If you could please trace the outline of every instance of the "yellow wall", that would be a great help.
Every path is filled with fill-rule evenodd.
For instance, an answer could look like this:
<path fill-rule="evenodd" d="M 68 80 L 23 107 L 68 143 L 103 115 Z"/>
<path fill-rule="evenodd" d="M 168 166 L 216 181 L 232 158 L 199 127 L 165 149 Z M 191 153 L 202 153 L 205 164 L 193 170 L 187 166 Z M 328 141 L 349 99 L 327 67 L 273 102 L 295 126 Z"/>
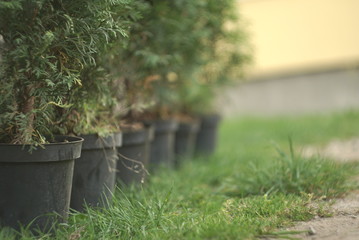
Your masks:
<path fill-rule="evenodd" d="M 319 68 L 349 64 L 359 63 L 359 0 L 238 0 L 239 7 L 241 14 L 248 23 L 248 28 L 251 35 L 251 41 L 254 47 L 255 63 L 253 71 L 254 75 L 266 75 L 276 73 L 295 71 L 305 71 Z"/>

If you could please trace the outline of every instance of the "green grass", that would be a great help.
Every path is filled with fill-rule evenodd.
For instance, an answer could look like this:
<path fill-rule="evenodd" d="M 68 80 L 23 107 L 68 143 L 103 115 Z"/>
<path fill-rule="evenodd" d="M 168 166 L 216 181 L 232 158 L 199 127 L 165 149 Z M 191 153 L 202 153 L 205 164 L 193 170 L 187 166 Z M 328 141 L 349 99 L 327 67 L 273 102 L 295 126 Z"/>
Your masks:
<path fill-rule="evenodd" d="M 136 187 L 116 191 L 112 206 L 108 209 L 98 210 L 89 208 L 86 214 L 77 213 L 70 216 L 69 223 L 58 226 L 53 234 L 40 234 L 35 237 L 25 230 L 19 235 L 21 239 L 151 239 L 255 239 L 262 236 L 269 236 L 281 238 L 291 238 L 292 233 L 277 230 L 298 221 L 308 220 L 316 216 L 328 216 L 327 203 L 321 201 L 341 196 L 354 187 L 349 181 L 353 175 L 358 174 L 358 164 L 341 164 L 318 157 L 307 159 L 302 157 L 297 149 L 307 144 L 323 145 L 333 139 L 344 139 L 359 136 L 359 112 L 353 111 L 329 115 L 297 117 L 256 118 L 250 117 L 227 120 L 221 125 L 218 151 L 211 157 L 200 157 L 186 162 L 176 171 L 163 170 L 150 177 L 149 183 L 142 188 Z M 0 239 L 15 239 L 14 234 L 3 228 L 0 232 Z"/>

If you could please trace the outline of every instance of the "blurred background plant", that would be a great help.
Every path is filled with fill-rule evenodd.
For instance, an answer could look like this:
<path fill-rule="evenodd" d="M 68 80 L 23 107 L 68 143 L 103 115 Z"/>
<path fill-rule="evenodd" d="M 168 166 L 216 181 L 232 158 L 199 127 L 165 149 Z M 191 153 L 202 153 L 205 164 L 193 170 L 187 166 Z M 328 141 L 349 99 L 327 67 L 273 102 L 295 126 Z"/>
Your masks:
<path fill-rule="evenodd" d="M 243 79 L 246 67 L 251 61 L 251 51 L 244 24 L 236 8 L 236 1 L 230 0 L 222 1 L 220 5 L 215 1 L 198 1 L 196 6 L 192 1 L 189 8 L 192 11 L 185 12 L 184 17 L 189 14 L 192 20 L 186 21 L 187 29 L 182 30 L 184 38 L 187 31 L 193 32 L 192 41 L 188 43 L 182 54 L 182 66 L 177 71 L 178 78 L 177 83 L 178 100 L 176 108 L 182 113 L 192 115 L 202 114 L 212 112 L 216 112 L 213 105 L 217 93 L 220 88 L 229 84 Z M 177 8 L 181 8 L 180 2 Z"/>
<path fill-rule="evenodd" d="M 147 2 L 148 4 L 144 11 L 144 18 L 132 27 L 128 46 L 112 59 L 111 69 L 117 73 L 118 80 L 116 84 L 122 84 L 124 90 L 121 95 L 123 102 L 130 108 L 126 113 L 128 118 L 139 118 L 143 112 L 152 117 L 165 119 L 181 112 L 188 113 L 201 112 L 205 109 L 209 111 L 211 103 L 215 97 L 215 89 L 233 80 L 238 80 L 242 75 L 245 64 L 249 62 L 250 58 L 246 36 L 237 17 L 233 0 L 227 0 L 220 4 L 215 1 L 196 1 L 182 0 L 170 1 L 155 0 Z"/>

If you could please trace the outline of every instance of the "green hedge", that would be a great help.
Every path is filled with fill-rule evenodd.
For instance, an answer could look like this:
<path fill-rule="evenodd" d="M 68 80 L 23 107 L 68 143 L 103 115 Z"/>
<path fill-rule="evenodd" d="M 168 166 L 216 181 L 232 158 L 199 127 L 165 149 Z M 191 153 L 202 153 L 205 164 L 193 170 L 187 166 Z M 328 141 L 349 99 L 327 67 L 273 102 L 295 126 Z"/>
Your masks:
<path fill-rule="evenodd" d="M 243 67 L 250 59 L 247 50 L 246 35 L 242 30 L 236 9 L 236 0 L 225 0 L 220 2 L 213 0 L 102 0 L 79 0 L 75 1 L 55 0 L 16 0 L 0 2 L 0 32 L 5 42 L 0 47 L 2 57 L 0 71 L 0 142 L 37 145 L 50 141 L 44 137 L 55 133 L 68 134 L 78 134 L 111 131 L 118 120 L 125 117 L 138 115 L 145 111 L 162 118 L 181 112 L 193 114 L 209 107 L 216 89 L 232 80 L 238 79 L 242 73 Z"/>
<path fill-rule="evenodd" d="M 90 92 L 89 86 L 96 88 L 101 85 L 98 78 L 84 78 L 84 70 L 97 66 L 97 59 L 105 50 L 109 43 L 127 35 L 130 17 L 122 19 L 122 15 L 131 16 L 132 9 L 127 8 L 131 1 L 127 0 L 79 0 L 75 1 L 55 0 L 17 0 L 13 1 L 1 1 L 0 8 L 0 34 L 4 37 L 5 45 L 1 49 L 2 57 L 0 85 L 2 86 L 0 92 L 0 142 L 27 144 L 41 144 L 46 142 L 45 135 L 50 135 L 54 132 L 53 125 L 63 129 L 68 123 L 74 120 L 70 118 L 59 121 L 58 116 L 67 116 L 71 111 L 71 107 L 82 97 Z M 95 93 L 102 94 L 108 92 L 104 87 L 95 91 L 91 90 L 91 94 Z M 78 95 L 74 98 L 74 93 Z"/>

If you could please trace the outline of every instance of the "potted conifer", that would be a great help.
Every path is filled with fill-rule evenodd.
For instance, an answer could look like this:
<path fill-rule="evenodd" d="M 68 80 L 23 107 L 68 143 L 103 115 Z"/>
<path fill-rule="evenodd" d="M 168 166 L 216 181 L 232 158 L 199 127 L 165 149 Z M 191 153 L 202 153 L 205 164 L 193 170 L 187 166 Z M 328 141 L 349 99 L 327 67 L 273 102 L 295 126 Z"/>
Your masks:
<path fill-rule="evenodd" d="M 151 162 L 165 162 L 169 165 L 173 165 L 173 153 L 169 155 L 166 146 L 171 146 L 172 150 L 177 151 L 177 155 L 191 155 L 195 134 L 198 129 L 198 121 L 214 111 L 211 105 L 214 99 L 218 88 L 223 86 L 233 80 L 237 80 L 241 76 L 245 63 L 249 60 L 248 47 L 246 43 L 246 35 L 237 19 L 236 4 L 235 0 L 227 0 L 220 3 L 213 0 L 204 2 L 200 1 L 181 0 L 169 1 L 159 0 L 151 2 L 151 7 L 146 13 L 140 28 L 136 29 L 133 40 L 125 55 L 132 62 L 127 71 L 133 75 L 125 77 L 130 82 L 126 86 L 130 89 L 141 89 L 142 96 L 134 99 L 143 101 L 152 105 L 147 107 L 141 117 L 147 120 L 151 119 L 158 129 L 152 148 Z M 175 117 L 179 125 L 179 130 L 176 139 L 167 137 L 160 132 L 165 126 L 175 126 L 176 125 L 165 120 Z M 211 125 L 204 121 L 197 142 L 205 143 L 205 139 L 200 136 L 215 138 L 216 134 L 202 134 L 205 129 L 210 129 L 218 123 L 219 116 L 211 116 Z M 201 144 L 197 143 L 197 150 L 201 152 Z M 214 145 L 207 147 L 214 150 Z M 161 120 L 155 122 L 154 119 Z"/>
<path fill-rule="evenodd" d="M 151 144 L 150 148 L 142 148 L 141 153 L 134 153 L 129 155 L 134 157 L 133 162 L 130 161 L 131 157 L 126 156 L 127 152 L 123 149 L 119 149 L 119 156 L 124 166 L 123 168 L 119 162 L 119 176 L 121 176 L 121 172 L 129 172 L 135 170 L 131 166 L 139 166 L 138 161 L 142 162 L 143 166 L 146 167 L 147 161 L 143 156 L 149 156 L 151 164 L 156 164 L 173 165 L 174 145 L 174 134 L 177 127 L 177 123 L 171 119 L 171 112 L 169 107 L 169 102 L 173 101 L 173 95 L 170 90 L 172 83 L 166 78 L 168 61 L 173 62 L 174 57 L 161 51 L 157 52 L 157 43 L 159 35 L 155 32 L 161 29 L 158 3 L 163 1 L 155 1 L 150 4 L 144 5 L 143 17 L 141 21 L 133 26 L 130 33 L 130 40 L 128 46 L 120 52 L 113 64 L 113 68 L 118 74 L 118 84 L 122 86 L 123 94 L 118 95 L 129 110 L 123 114 L 124 125 L 127 137 L 132 132 L 136 135 L 147 126 L 152 126 L 154 139 Z M 151 131 L 145 136 L 151 136 Z M 150 149 L 150 154 L 144 153 Z M 145 171 L 141 171 L 141 176 Z M 163 17 L 162 21 L 166 21 Z M 147 140 L 152 139 L 147 137 Z"/>
<path fill-rule="evenodd" d="M 175 150 L 178 155 L 185 155 L 190 156 L 194 146 L 195 134 L 198 129 L 199 115 L 213 111 L 208 103 L 213 99 L 217 88 L 227 82 L 227 79 L 233 78 L 232 72 L 242 73 L 233 69 L 241 69 L 248 56 L 243 50 L 244 35 L 240 29 L 227 29 L 227 24 L 234 21 L 235 1 L 227 0 L 220 4 L 215 1 L 169 1 L 160 0 L 151 2 L 150 7 L 146 9 L 143 20 L 131 31 L 130 42 L 128 46 L 122 53 L 123 58 L 118 60 L 123 85 L 126 90 L 126 99 L 131 105 L 140 106 L 142 111 L 135 114 L 130 110 L 130 119 L 136 118 L 154 124 L 155 128 L 155 136 L 152 146 L 151 163 L 163 163 L 169 166 L 173 164 Z M 179 121 L 181 130 L 177 132 L 177 142 L 174 136 Z M 161 131 L 168 127 L 170 134 Z M 173 121 L 174 116 L 177 121 Z"/>
<path fill-rule="evenodd" d="M 5 42 L 1 50 L 2 59 L 0 80 L 2 85 L 0 103 L 1 114 L 0 119 L 0 132 L 1 152 L 8 156 L 0 162 L 7 174 L 2 173 L 0 177 L 19 176 L 24 177 L 13 181 L 13 185 L 8 184 L 10 180 L 1 180 L 1 191 L 6 190 L 6 194 L 1 192 L 0 208 L 0 224 L 17 228 L 18 222 L 25 225 L 36 217 L 51 212 L 57 212 L 61 221 L 65 220 L 69 206 L 74 159 L 80 157 L 81 138 L 71 137 L 52 137 L 54 133 L 69 134 L 74 135 L 88 133 L 83 126 L 94 121 L 100 122 L 99 115 L 106 104 L 94 104 L 95 101 L 107 99 L 106 83 L 103 72 L 97 60 L 110 41 L 126 34 L 127 24 L 121 25 L 130 19 L 128 5 L 132 1 L 67 1 L 29 1 L 17 0 L 0 3 L 0 32 Z M 46 230 L 49 217 L 39 217 L 34 221 L 34 225 Z M 24 189 L 28 190 L 26 198 L 16 195 Z M 117 14 L 129 19 L 112 18 L 114 9 Z M 111 144 L 119 142 L 118 136 L 110 137 Z M 19 170 L 18 162 L 24 163 L 24 170 Z M 41 168 L 38 162 L 44 162 L 49 166 Z M 89 116 L 95 116 L 89 119 L 82 119 Z M 90 79 L 88 74 L 95 74 Z M 15 152 L 8 152 L 15 148 Z M 23 155 L 29 159 L 22 159 Z"/>
<path fill-rule="evenodd" d="M 63 126 L 67 134 L 73 134 L 84 138 L 82 156 L 75 161 L 74 176 L 72 190 L 70 207 L 78 211 L 83 211 L 85 204 L 94 207 L 106 207 L 111 201 L 113 192 L 115 188 L 115 184 L 117 161 L 118 158 L 116 148 L 120 147 L 122 143 L 122 135 L 114 113 L 114 109 L 118 105 L 114 94 L 116 93 L 112 87 L 113 78 L 110 73 L 107 65 L 106 65 L 114 50 L 114 46 L 119 45 L 121 48 L 127 41 L 127 36 L 129 28 L 139 17 L 140 8 L 138 3 L 130 1 L 104 1 L 100 2 L 94 1 L 90 5 L 92 10 L 91 13 L 84 17 L 83 25 L 79 23 L 80 29 L 86 25 L 90 26 L 91 32 L 92 62 L 87 62 L 81 73 L 82 87 L 73 92 L 70 98 L 73 103 L 68 114 L 62 114 Z"/>
<path fill-rule="evenodd" d="M 1 47 L 0 82 L 0 156 L 0 225 L 19 228 L 19 223 L 25 225 L 32 222 L 34 226 L 46 231 L 51 225 L 53 220 L 66 221 L 69 207 L 74 159 L 80 158 L 82 139 L 77 137 L 54 136 L 53 126 L 57 125 L 56 115 L 59 110 L 66 111 L 70 105 L 69 96 L 74 89 L 81 87 L 80 74 L 83 59 L 88 59 L 89 49 L 85 48 L 86 39 L 74 32 L 74 24 L 78 11 L 89 10 L 82 1 L 75 2 L 33 1 L 16 0 L 12 1 L 0 2 L 0 33 L 4 42 Z M 54 212 L 58 214 L 50 216 L 45 214 Z"/>
<path fill-rule="evenodd" d="M 127 7 L 121 11 L 117 11 L 117 19 L 126 20 L 122 23 L 122 27 L 126 26 L 127 30 L 122 32 L 130 37 L 125 40 L 115 41 L 111 42 L 110 47 L 107 47 L 106 53 L 101 59 L 102 70 L 107 73 L 106 80 L 98 82 L 103 84 L 105 81 L 108 92 L 106 99 L 107 104 L 111 107 L 101 111 L 101 116 L 97 115 L 96 119 L 103 119 L 100 121 L 107 124 L 107 126 L 115 125 L 121 129 L 122 137 L 122 145 L 117 147 L 117 178 L 120 182 L 128 184 L 133 182 L 142 183 L 147 173 L 147 166 L 149 155 L 149 144 L 153 137 L 153 132 L 151 127 L 144 124 L 134 117 L 133 113 L 142 108 L 141 104 L 135 100 L 136 97 L 143 95 L 142 88 L 127 87 L 134 82 L 128 80 L 127 76 L 132 80 L 136 73 L 131 72 L 133 62 L 131 57 L 127 55 L 135 45 L 134 41 L 139 40 L 140 36 L 134 37 L 137 28 L 143 29 L 141 24 L 138 20 L 142 18 L 144 13 L 149 9 L 150 5 L 146 0 L 140 1 L 135 1 L 127 2 Z M 131 11 L 126 13 L 125 9 L 131 9 Z M 92 78 L 94 74 L 90 74 Z"/>
<path fill-rule="evenodd" d="M 200 127 L 196 139 L 196 152 L 201 153 L 211 153 L 215 150 L 217 138 L 217 128 L 220 118 L 218 111 L 213 104 L 217 93 L 225 86 L 235 81 L 241 80 L 245 66 L 250 62 L 250 51 L 244 26 L 241 21 L 239 13 L 236 5 L 236 1 L 232 0 L 221 1 L 221 4 L 214 0 L 209 0 L 204 3 L 195 1 L 185 1 L 188 10 L 184 11 L 186 19 L 181 20 L 183 29 L 182 34 L 188 38 L 187 42 L 191 43 L 182 48 L 180 54 L 183 60 L 177 72 L 176 88 L 178 97 L 177 108 L 179 115 L 200 119 Z M 185 32 L 192 32 L 195 34 L 185 34 Z M 187 139 L 193 142 L 192 138 Z M 181 9 L 181 6 L 176 7 Z"/>

